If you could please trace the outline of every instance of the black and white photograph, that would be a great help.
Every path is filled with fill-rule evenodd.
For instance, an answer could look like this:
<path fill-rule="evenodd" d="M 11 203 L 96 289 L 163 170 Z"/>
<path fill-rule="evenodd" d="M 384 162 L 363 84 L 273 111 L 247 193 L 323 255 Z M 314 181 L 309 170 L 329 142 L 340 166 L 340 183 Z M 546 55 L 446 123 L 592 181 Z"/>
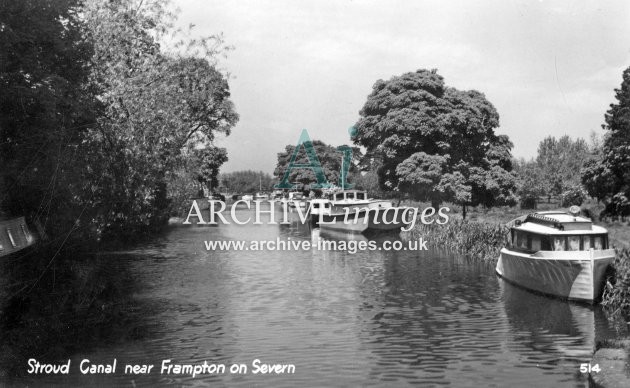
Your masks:
<path fill-rule="evenodd" d="M 585 0 L 0 0 L 0 387 L 630 387 L 630 2 Z"/>

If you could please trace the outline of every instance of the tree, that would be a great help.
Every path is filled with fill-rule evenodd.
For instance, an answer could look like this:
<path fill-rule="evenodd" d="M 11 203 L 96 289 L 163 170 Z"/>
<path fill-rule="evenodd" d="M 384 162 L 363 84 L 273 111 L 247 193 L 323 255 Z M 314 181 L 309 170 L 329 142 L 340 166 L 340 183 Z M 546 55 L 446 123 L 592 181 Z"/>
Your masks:
<path fill-rule="evenodd" d="M 192 155 L 191 162 L 194 176 L 201 186 L 209 191 L 211 191 L 219 186 L 218 176 L 220 167 L 228 160 L 226 148 L 212 147 L 200 149 L 195 149 Z"/>
<path fill-rule="evenodd" d="M 549 136 L 542 140 L 539 144 L 536 162 L 541 175 L 539 177 L 543 186 L 543 191 L 550 201 L 551 196 L 558 196 L 568 189 L 581 185 L 579 174 L 578 176 L 575 172 L 581 169 L 589 156 L 590 150 L 586 142 L 581 138 L 572 140 L 569 136 L 565 135 L 559 139 Z"/>
<path fill-rule="evenodd" d="M 610 105 L 610 109 L 605 113 L 605 123 L 602 127 L 607 131 L 605 136 L 602 150 L 593 154 L 590 161 L 585 165 L 582 171 L 582 180 L 589 193 L 599 199 L 608 201 L 605 212 L 612 215 L 630 215 L 630 67 L 623 71 L 621 88 L 615 90 L 615 98 L 617 102 Z"/>
<path fill-rule="evenodd" d="M 269 174 L 259 171 L 246 170 L 222 174 L 219 178 L 221 187 L 226 191 L 231 193 L 244 194 L 257 192 L 261 190 L 264 191 L 271 191 L 275 182 L 274 178 Z"/>
<path fill-rule="evenodd" d="M 214 65 L 222 43 L 220 36 L 176 44 L 177 52 L 166 52 L 162 46 L 163 37 L 172 32 L 172 15 L 168 12 L 167 1 L 116 0 L 107 2 L 87 0 L 82 9 L 88 28 L 88 39 L 94 46 L 91 71 L 92 85 L 104 107 L 96 126 L 88 131 L 85 141 L 87 145 L 86 163 L 89 167 L 84 180 L 89 185 L 99 182 L 96 188 L 86 190 L 90 196 L 84 200 L 97 210 L 95 217 L 99 235 L 120 236 L 137 235 L 161 228 L 168 216 L 168 180 L 182 164 L 182 159 L 196 153 L 198 148 L 217 150 L 213 144 L 216 133 L 228 134 L 238 119 L 231 101 L 227 78 Z M 211 160 L 213 173 L 201 179 L 211 178 L 226 157 L 214 154 L 219 157 Z M 202 164 L 209 162 L 203 156 L 187 162 L 189 166 L 195 160 Z"/>
<path fill-rule="evenodd" d="M 542 174 L 535 160 L 526 161 L 522 159 L 517 161 L 513 162 L 514 170 L 518 177 L 519 184 L 517 193 L 520 198 L 522 208 L 527 209 L 536 209 L 538 197 L 545 193 L 545 188 L 542 179 L 540 178 Z"/>
<path fill-rule="evenodd" d="M 78 1 L 70 0 L 52 1 L 0 1 L 0 160 L 2 164 L 0 176 L 2 206 L 9 214 L 26 216 L 28 220 L 44 227 L 47 234 L 54 242 L 59 235 L 64 237 L 75 228 L 75 220 L 83 209 L 83 204 L 76 202 L 76 185 L 80 181 L 83 164 L 79 162 L 80 150 L 83 136 L 99 111 L 99 105 L 88 85 L 89 63 L 93 46 L 82 38 L 85 28 L 77 9 Z"/>
<path fill-rule="evenodd" d="M 511 151 L 512 145 L 507 136 L 494 134 L 494 130 L 499 124 L 499 116 L 492 104 L 478 91 L 462 91 L 445 86 L 443 78 L 434 70 L 419 70 L 392 78 L 388 81 L 379 80 L 374 84 L 373 89 L 360 113 L 360 118 L 355 126 L 358 131 L 354 142 L 366 148 L 367 153 L 381 162 L 378 171 L 380 186 L 386 190 L 398 190 L 409 194 L 416 199 L 430 200 L 436 207 L 443 201 L 452 201 L 463 205 L 464 215 L 466 206 L 481 204 L 488 206 L 513 204 L 516 200 L 516 177 L 511 171 Z"/>
<path fill-rule="evenodd" d="M 327 180 L 331 184 L 337 185 L 339 181 L 343 154 L 337 148 L 318 140 L 313 140 L 312 143 Z M 315 175 L 311 169 L 303 168 L 297 168 L 292 170 L 289 176 L 289 182 L 294 183 L 299 183 L 303 185 L 307 185 L 316 181 Z M 290 159 L 295 149 L 295 145 L 287 145 L 284 152 L 278 153 L 278 159 L 276 167 L 273 174 L 280 180 L 289 164 Z M 296 158 L 295 162 L 299 164 L 308 164 L 309 162 L 307 154 L 302 146 Z M 358 171 L 353 161 L 350 166 L 349 170 L 348 183 L 352 183 L 353 177 Z M 361 156 L 359 148 L 353 148 L 353 160 L 358 160 Z"/>

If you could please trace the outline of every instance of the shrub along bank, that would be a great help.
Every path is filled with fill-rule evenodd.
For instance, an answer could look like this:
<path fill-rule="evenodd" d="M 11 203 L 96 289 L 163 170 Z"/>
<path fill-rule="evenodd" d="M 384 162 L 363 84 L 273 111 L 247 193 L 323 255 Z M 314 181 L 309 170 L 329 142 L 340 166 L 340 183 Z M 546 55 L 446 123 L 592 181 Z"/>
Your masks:
<path fill-rule="evenodd" d="M 607 280 L 602 299 L 602 304 L 612 315 L 619 314 L 626 316 L 630 315 L 630 249 L 625 248 L 621 250 L 617 250 L 617 254 L 612 266 L 611 275 Z"/>

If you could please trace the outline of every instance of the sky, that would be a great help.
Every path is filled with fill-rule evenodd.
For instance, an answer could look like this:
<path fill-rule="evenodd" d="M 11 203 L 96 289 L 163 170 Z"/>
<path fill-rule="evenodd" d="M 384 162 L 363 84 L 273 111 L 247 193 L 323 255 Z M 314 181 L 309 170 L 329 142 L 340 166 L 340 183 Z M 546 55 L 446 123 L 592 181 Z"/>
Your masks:
<path fill-rule="evenodd" d="M 235 107 L 240 119 L 230 136 L 217 139 L 217 145 L 227 147 L 229 159 L 221 172 L 252 169 L 273 173 L 278 155 L 287 144 L 296 144 L 302 129 L 307 129 L 311 137 L 333 145 L 351 144 L 347 129 L 357 122 L 360 110 L 376 81 L 419 69 L 437 69 L 447 85 L 462 90 L 474 89 L 484 93 L 500 114 L 500 126 L 495 133 L 508 135 L 514 145 L 513 156 L 528 158 L 535 157 L 539 142 L 548 135 L 590 138 L 591 133 L 603 134 L 604 114 L 614 99 L 614 89 L 620 87 L 622 71 L 630 65 L 630 1 L 446 1 L 252 0 L 173 0 L 180 11 L 178 23 L 181 27 L 194 23 L 193 35 L 204 36 L 222 33 L 226 43 L 234 48 L 219 64 L 232 76 L 229 82 Z"/>

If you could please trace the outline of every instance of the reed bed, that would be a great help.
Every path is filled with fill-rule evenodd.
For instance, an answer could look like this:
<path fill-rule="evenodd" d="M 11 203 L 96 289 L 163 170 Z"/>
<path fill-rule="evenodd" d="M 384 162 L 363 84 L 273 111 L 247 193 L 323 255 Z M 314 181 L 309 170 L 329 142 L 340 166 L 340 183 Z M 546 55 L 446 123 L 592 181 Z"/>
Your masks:
<path fill-rule="evenodd" d="M 409 238 L 416 239 L 422 237 L 427 241 L 427 245 L 441 249 L 445 249 L 455 253 L 463 254 L 470 257 L 488 262 L 494 263 L 498 260 L 499 252 L 508 243 L 509 228 L 501 224 L 472 222 L 460 219 L 451 219 L 447 224 L 439 225 L 434 223 L 429 225 L 421 224 L 415 226 L 412 230 L 408 232 Z"/>
<path fill-rule="evenodd" d="M 617 254 L 611 268 L 610 274 L 607 279 L 606 284 L 602 298 L 602 304 L 611 315 L 616 315 L 620 314 L 626 317 L 630 315 L 630 249 L 626 248 L 625 249 L 617 250 Z"/>

